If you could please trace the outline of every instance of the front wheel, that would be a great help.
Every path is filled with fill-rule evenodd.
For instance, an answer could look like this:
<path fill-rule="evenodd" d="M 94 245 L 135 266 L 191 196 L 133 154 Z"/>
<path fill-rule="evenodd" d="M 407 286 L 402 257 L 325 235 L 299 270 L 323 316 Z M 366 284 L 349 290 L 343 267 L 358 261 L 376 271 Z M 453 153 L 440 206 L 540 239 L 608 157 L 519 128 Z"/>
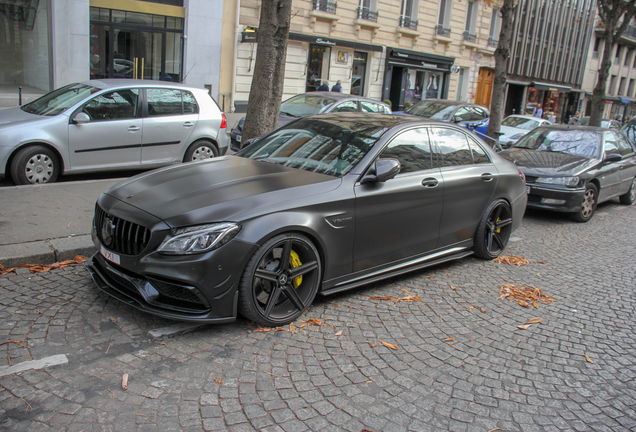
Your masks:
<path fill-rule="evenodd" d="M 483 215 L 475 235 L 474 242 L 474 251 L 476 256 L 482 259 L 491 260 L 498 257 L 504 250 L 507 245 L 512 229 L 512 213 L 511 208 L 507 201 L 500 199 L 490 204 Z"/>
<path fill-rule="evenodd" d="M 210 159 L 218 156 L 218 150 L 215 145 L 208 141 L 204 140 L 199 140 L 192 144 L 187 150 L 184 158 L 184 162 L 196 161 Z"/>
<path fill-rule="evenodd" d="M 594 184 L 590 183 L 586 187 L 586 189 L 582 203 L 579 211 L 571 214 L 571 217 L 574 221 L 582 223 L 586 222 L 590 220 L 594 214 L 597 207 L 598 191 L 597 187 Z"/>
<path fill-rule="evenodd" d="M 628 205 L 633 205 L 636 200 L 636 178 L 634 178 L 631 183 L 630 188 L 626 194 L 620 196 L 619 199 L 621 204 Z"/>
<path fill-rule="evenodd" d="M 38 184 L 51 183 L 55 182 L 59 174 L 60 167 L 56 154 L 49 148 L 39 145 L 22 148 L 18 151 L 11 164 L 11 176 L 14 182 L 19 185 Z"/>
<path fill-rule="evenodd" d="M 309 239 L 299 234 L 282 234 L 271 239 L 259 248 L 249 262 L 242 277 L 239 288 L 239 311 L 245 317 L 259 324 L 270 326 L 280 326 L 294 321 L 304 313 L 312 303 L 321 283 L 322 268 L 318 251 Z"/>

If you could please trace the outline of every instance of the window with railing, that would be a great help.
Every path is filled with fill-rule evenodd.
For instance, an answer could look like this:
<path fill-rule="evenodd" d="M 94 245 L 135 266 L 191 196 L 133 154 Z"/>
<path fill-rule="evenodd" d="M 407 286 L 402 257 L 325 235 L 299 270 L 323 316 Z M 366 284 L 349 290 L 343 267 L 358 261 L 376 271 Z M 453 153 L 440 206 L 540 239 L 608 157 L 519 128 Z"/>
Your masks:
<path fill-rule="evenodd" d="M 467 31 L 464 31 L 462 36 L 464 41 L 474 43 L 478 42 L 477 41 L 477 36 Z"/>
<path fill-rule="evenodd" d="M 437 27 L 438 28 L 448 29 L 450 34 L 450 15 L 451 9 L 452 3 L 451 5 L 451 0 L 440 0 L 439 5 Z M 435 32 L 439 35 L 441 34 L 438 31 Z"/>
<path fill-rule="evenodd" d="M 501 12 L 497 9 L 493 9 L 491 17 L 491 22 L 488 41 L 487 43 L 489 47 L 493 47 L 496 48 L 498 44 L 498 38 L 500 33 L 501 25 Z"/>
<path fill-rule="evenodd" d="M 487 43 L 487 45 L 488 47 L 497 48 L 498 44 L 498 40 L 493 38 L 494 37 L 489 37 Z"/>
<path fill-rule="evenodd" d="M 402 0 L 402 3 L 400 19 L 400 27 L 406 28 L 412 30 L 417 30 L 418 23 L 417 19 L 417 12 L 418 0 Z"/>
<path fill-rule="evenodd" d="M 445 28 L 441 25 L 437 25 L 435 30 L 437 35 L 445 37 L 450 37 L 451 35 L 451 29 L 447 28 Z"/>
<path fill-rule="evenodd" d="M 313 10 L 316 11 L 324 12 L 334 14 L 336 13 L 337 3 L 324 0 L 313 0 Z"/>
<path fill-rule="evenodd" d="M 369 8 L 364 7 L 360 7 L 357 9 L 358 19 L 361 19 L 369 21 L 377 22 L 378 16 L 378 12 L 370 10 Z"/>
<path fill-rule="evenodd" d="M 467 10 L 466 17 L 465 26 L 463 34 L 463 40 L 470 42 L 476 42 L 477 39 L 475 33 L 476 21 L 478 13 L 478 7 L 476 1 L 468 1 L 467 6 Z"/>
<path fill-rule="evenodd" d="M 406 16 L 401 16 L 400 19 L 400 27 L 406 28 L 412 30 L 417 30 L 418 22 L 418 21 Z"/>

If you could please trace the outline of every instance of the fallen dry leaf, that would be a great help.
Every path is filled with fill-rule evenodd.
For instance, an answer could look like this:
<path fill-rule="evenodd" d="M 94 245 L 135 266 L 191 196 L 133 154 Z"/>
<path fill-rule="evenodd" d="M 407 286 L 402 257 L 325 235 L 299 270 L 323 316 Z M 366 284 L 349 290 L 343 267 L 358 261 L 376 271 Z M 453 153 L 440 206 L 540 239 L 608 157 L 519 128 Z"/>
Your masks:
<path fill-rule="evenodd" d="M 451 284 L 448 284 L 451 289 L 452 290 L 456 290 L 457 288 L 457 287 Z"/>
<path fill-rule="evenodd" d="M 88 260 L 89 258 L 77 255 L 74 259 L 70 259 L 55 263 L 46 265 L 38 264 L 24 264 L 20 263 L 18 267 L 6 269 L 0 265 L 0 276 L 10 272 L 14 271 L 18 268 L 28 268 L 32 273 L 45 272 L 56 269 L 63 269 L 69 267 L 70 265 L 82 263 Z"/>
<path fill-rule="evenodd" d="M 531 326 L 528 324 L 526 325 L 517 325 L 517 328 L 524 330 L 528 329 Z"/>
<path fill-rule="evenodd" d="M 320 326 L 322 325 L 322 321 L 317 319 L 309 319 L 307 322 L 308 325 L 315 325 Z"/>
<path fill-rule="evenodd" d="M 222 385 L 223 383 L 221 379 L 217 377 L 216 377 L 212 380 L 215 382 L 219 385 Z"/>
<path fill-rule="evenodd" d="M 536 263 L 541 264 L 547 264 L 547 261 L 536 261 Z"/>
<path fill-rule="evenodd" d="M 437 277 L 434 275 L 430 275 L 432 276 L 427 276 L 425 277 L 431 279 L 429 278 L 433 278 Z"/>
<path fill-rule="evenodd" d="M 407 302 L 422 302 L 422 300 L 420 297 L 411 295 L 408 295 L 408 296 L 401 298 L 395 298 L 396 300 L 394 301 L 398 302 L 402 301 Z"/>
<path fill-rule="evenodd" d="M 398 345 L 389 343 L 381 340 L 379 340 L 380 343 L 386 347 L 391 348 L 389 349 L 397 350 L 399 349 Z"/>
<path fill-rule="evenodd" d="M 448 338 L 443 341 L 447 342 L 451 342 L 455 340 L 455 338 Z"/>
<path fill-rule="evenodd" d="M 510 256 L 501 256 L 493 260 L 493 262 L 504 264 L 520 266 L 529 265 L 529 261 L 524 257 Z"/>
<path fill-rule="evenodd" d="M 534 317 L 536 318 L 531 318 L 527 320 L 524 324 L 538 324 L 542 322 L 543 320 L 543 319 L 539 317 Z"/>
<path fill-rule="evenodd" d="M 128 373 L 124 373 L 122 377 L 122 381 L 121 386 L 122 386 L 122 390 L 126 391 L 128 387 L 128 377 L 129 377 Z"/>
<path fill-rule="evenodd" d="M 472 311 L 474 308 L 475 307 L 471 305 L 468 309 L 470 311 Z"/>
<path fill-rule="evenodd" d="M 486 310 L 482 307 L 479 308 L 481 312 L 485 314 L 486 312 Z"/>
<path fill-rule="evenodd" d="M 265 332 L 269 332 L 272 330 L 269 328 L 256 328 L 258 329 L 253 330 L 254 333 Z"/>
<path fill-rule="evenodd" d="M 386 295 L 384 296 L 369 296 L 369 299 L 374 300 L 382 300 L 391 301 L 391 296 Z"/>
<path fill-rule="evenodd" d="M 335 333 L 335 336 L 338 336 L 342 335 L 343 332 L 341 331 L 337 331 L 339 332 Z"/>
<path fill-rule="evenodd" d="M 538 308 L 538 302 L 545 304 L 554 303 L 555 301 L 552 296 L 546 295 L 542 293 L 542 290 L 530 284 L 523 284 L 519 285 L 513 284 L 504 284 L 499 286 L 499 292 L 500 296 L 496 299 L 501 300 L 506 298 L 510 301 L 516 301 L 521 307 L 530 307 L 530 303 L 536 308 Z"/>
<path fill-rule="evenodd" d="M 587 355 L 585 355 L 585 357 L 586 361 L 587 361 L 592 364 L 594 363 L 592 359 Z"/>
<path fill-rule="evenodd" d="M 370 347 L 376 347 L 379 345 L 377 344 L 370 344 Z"/>
<path fill-rule="evenodd" d="M 295 327 L 293 323 L 290 323 L 289 326 L 289 331 L 293 334 L 291 335 L 295 334 Z"/>

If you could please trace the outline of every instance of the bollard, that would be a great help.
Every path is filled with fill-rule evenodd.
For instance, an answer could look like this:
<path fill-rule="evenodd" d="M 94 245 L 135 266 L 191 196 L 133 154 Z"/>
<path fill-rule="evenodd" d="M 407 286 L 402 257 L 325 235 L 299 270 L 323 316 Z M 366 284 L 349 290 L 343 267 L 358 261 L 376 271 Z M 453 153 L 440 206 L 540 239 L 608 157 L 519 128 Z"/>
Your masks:
<path fill-rule="evenodd" d="M 19 86 L 19 104 L 21 107 L 22 103 L 22 88 L 23 87 Z"/>

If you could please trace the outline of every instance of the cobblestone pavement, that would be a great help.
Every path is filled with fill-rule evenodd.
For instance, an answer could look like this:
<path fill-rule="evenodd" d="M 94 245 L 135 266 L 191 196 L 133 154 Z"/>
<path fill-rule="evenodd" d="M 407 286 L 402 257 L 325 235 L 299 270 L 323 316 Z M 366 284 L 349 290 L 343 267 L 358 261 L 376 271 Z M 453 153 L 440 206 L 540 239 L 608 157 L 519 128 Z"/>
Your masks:
<path fill-rule="evenodd" d="M 24 271 L 0 278 L 0 367 L 64 354 L 69 363 L 0 376 L 0 431 L 75 430 L 133 430 L 328 431 L 332 430 L 371 431 L 636 431 L 635 244 L 636 208 L 612 203 L 601 205 L 596 216 L 587 224 L 577 224 L 558 214 L 529 212 L 522 228 L 515 233 L 507 253 L 526 257 L 531 264 L 519 267 L 467 258 L 327 298 L 318 298 L 308 314 L 294 324 L 296 331 L 262 331 L 243 320 L 227 325 L 207 326 L 155 338 L 148 332 L 177 324 L 140 313 L 99 293 L 82 265 L 35 275 Z M 554 297 L 555 302 L 527 308 L 498 298 L 499 284 L 528 282 Z M 370 296 L 420 296 L 421 302 L 374 300 Z M 535 316 L 544 320 L 524 330 L 517 327 Z M 128 390 L 122 390 L 122 374 L 128 373 Z"/>

